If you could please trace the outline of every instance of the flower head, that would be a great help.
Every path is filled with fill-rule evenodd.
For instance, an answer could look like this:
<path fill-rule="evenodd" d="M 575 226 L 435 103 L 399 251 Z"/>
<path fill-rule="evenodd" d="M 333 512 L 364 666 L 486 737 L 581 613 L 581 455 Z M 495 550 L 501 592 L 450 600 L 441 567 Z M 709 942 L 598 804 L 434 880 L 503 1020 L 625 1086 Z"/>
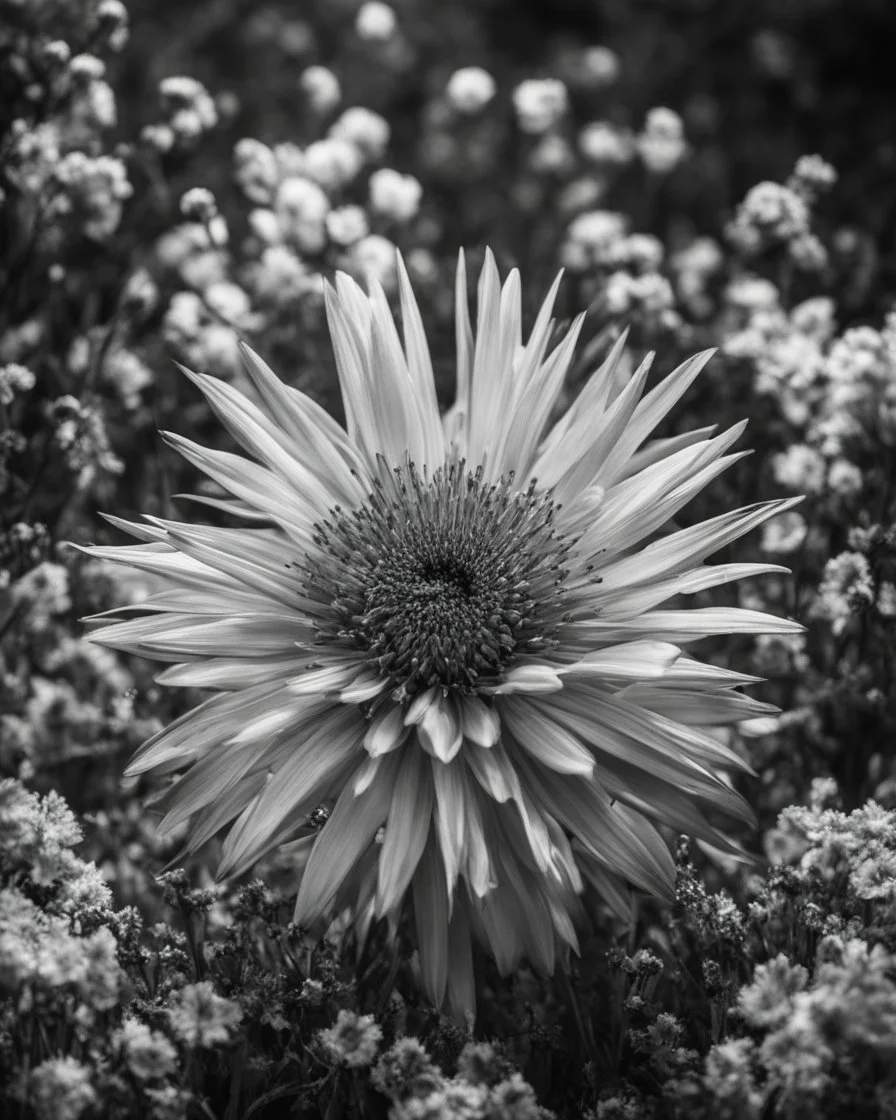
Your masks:
<path fill-rule="evenodd" d="M 472 115 L 482 110 L 494 97 L 496 90 L 495 80 L 489 72 L 480 67 L 470 66 L 454 71 L 448 81 L 446 88 L 446 95 L 451 106 L 459 112 Z"/>
<path fill-rule="evenodd" d="M 228 1042 L 241 1017 L 241 1010 L 235 1002 L 216 994 L 210 981 L 201 981 L 186 986 L 177 993 L 168 1011 L 171 1028 L 178 1039 L 191 1047 L 211 1048 Z"/>
<path fill-rule="evenodd" d="M 345 275 L 325 291 L 346 416 L 345 430 L 306 395 L 285 385 L 249 350 L 245 355 L 259 404 L 211 376 L 188 374 L 253 461 L 167 434 L 166 439 L 233 496 L 206 500 L 247 523 L 229 529 L 149 518 L 139 526 L 112 519 L 144 543 L 91 549 L 96 556 L 157 572 L 170 588 L 148 599 L 130 621 L 101 622 L 93 640 L 170 663 L 160 682 L 209 689 L 216 695 L 143 746 L 128 772 L 185 770 L 164 796 L 163 832 L 187 823 L 190 851 L 229 824 L 220 873 L 237 874 L 287 840 L 303 871 L 294 920 L 307 927 L 349 913 L 362 935 L 376 916 L 395 920 L 412 895 L 423 983 L 433 1003 L 461 1015 L 474 1009 L 471 938 L 480 939 L 507 973 L 524 958 L 549 973 L 564 946 L 577 947 L 575 928 L 586 883 L 624 909 L 630 884 L 665 898 L 673 894 L 674 864 L 656 823 L 731 849 L 708 815 L 752 820 L 749 808 L 717 771 L 744 763 L 701 727 L 738 722 L 768 709 L 735 690 L 752 679 L 693 659 L 681 646 L 699 638 L 726 633 L 791 633 L 802 628 L 767 614 L 732 608 L 664 609 L 667 600 L 780 567 L 765 564 L 705 565 L 706 557 L 793 503 L 768 501 L 663 536 L 670 518 L 740 455 L 727 453 L 743 427 L 645 442 L 711 356 L 698 354 L 642 396 L 650 362 L 625 377 L 622 338 L 564 416 L 551 423 L 583 318 L 552 349 L 554 284 L 524 346 L 518 273 L 502 282 L 489 254 L 481 273 L 475 333 L 470 318 L 463 256 L 457 279 L 457 392 L 454 406 L 440 416 L 425 333 L 404 267 L 397 264 L 403 338 L 375 279 L 369 297 Z"/>
<path fill-rule="evenodd" d="M 351 1068 L 362 1068 L 370 1065 L 375 1058 L 382 1035 L 382 1029 L 376 1024 L 372 1015 L 361 1015 L 344 1008 L 339 1011 L 336 1023 L 333 1027 L 320 1031 L 318 1036 L 321 1044 L 331 1059 L 338 1064 L 343 1064 Z"/>
<path fill-rule="evenodd" d="M 86 1110 L 96 1103 L 97 1097 L 91 1082 L 90 1069 L 70 1055 L 65 1057 L 47 1059 L 31 1071 L 28 1080 L 29 1101 L 40 1120 L 77 1120 Z"/>

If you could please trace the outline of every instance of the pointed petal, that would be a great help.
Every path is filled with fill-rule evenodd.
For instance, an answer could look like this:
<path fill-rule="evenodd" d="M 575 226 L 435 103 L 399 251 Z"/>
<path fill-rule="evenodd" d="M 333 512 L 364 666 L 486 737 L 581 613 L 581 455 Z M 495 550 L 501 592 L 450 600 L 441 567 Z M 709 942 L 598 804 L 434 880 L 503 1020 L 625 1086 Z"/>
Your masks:
<path fill-rule="evenodd" d="M 622 361 L 629 330 L 625 329 L 615 341 L 603 363 L 591 374 L 575 401 L 550 431 L 539 450 L 541 458 L 552 455 L 567 438 L 570 432 L 583 423 L 586 417 L 589 422 L 605 413 L 610 396 L 610 391 Z"/>
<path fill-rule="evenodd" d="M 412 745 L 403 752 L 391 799 L 384 840 L 378 860 L 378 880 L 376 900 L 376 916 L 380 917 L 399 906 L 416 872 L 431 829 L 433 800 L 431 769 L 429 761 Z"/>
<path fill-rule="evenodd" d="M 322 664 L 318 661 L 302 675 L 292 679 L 287 686 L 294 696 L 334 696 L 349 688 L 364 663 L 357 658 L 347 658 L 329 659 Z"/>
<path fill-rule="evenodd" d="M 431 829 L 413 878 L 414 910 L 423 986 L 434 1007 L 441 1008 L 447 982 L 449 952 L 448 948 L 449 906 L 442 866 L 434 833 Z"/>
<path fill-rule="evenodd" d="M 303 454 L 304 461 L 313 468 L 317 466 L 319 476 L 328 478 L 331 486 L 337 486 L 341 501 L 364 500 L 364 489 L 360 481 L 364 471 L 363 460 L 349 440 L 346 432 L 323 408 L 304 393 L 284 384 L 258 355 L 247 346 L 241 345 L 242 355 L 248 372 L 268 414 Z"/>
<path fill-rule="evenodd" d="M 423 427 L 426 449 L 425 462 L 436 464 L 444 460 L 446 449 L 444 436 L 435 389 L 434 374 L 425 332 L 421 316 L 405 266 L 400 254 L 398 254 L 398 278 L 402 315 L 404 343 L 409 371 L 415 385 Z"/>
<path fill-rule="evenodd" d="M 297 826 L 309 812 L 317 806 L 331 787 L 346 774 L 349 767 L 357 768 L 360 751 L 362 720 L 354 709 L 339 706 L 321 717 L 276 771 L 275 781 L 269 783 L 250 814 L 230 832 L 223 846 L 219 876 L 233 875 L 248 867 L 269 849 L 272 840 L 287 822 Z M 353 798 L 353 791 L 349 787 L 348 796 Z"/>
<path fill-rule="evenodd" d="M 280 429 L 255 405 L 230 384 L 208 375 L 195 373 L 180 365 L 185 375 L 200 389 L 225 427 L 242 447 L 282 479 L 304 499 L 310 497 L 321 515 L 337 501 L 335 493 L 329 490 L 329 479 L 312 470 L 295 455 L 295 447 Z M 360 496 L 356 485 L 352 493 Z"/>
<path fill-rule="evenodd" d="M 492 749 L 467 750 L 463 756 L 471 772 L 481 787 L 497 802 L 502 803 L 517 796 L 519 791 L 519 781 L 510 759 L 502 743 L 498 742 Z"/>
<path fill-rule="evenodd" d="M 395 750 L 403 743 L 409 734 L 409 730 L 404 721 L 404 711 L 396 705 L 389 708 L 371 723 L 364 737 L 364 747 L 372 757 L 377 757 Z"/>
<path fill-rule="evenodd" d="M 624 469 L 631 456 L 691 385 L 716 351 L 711 349 L 690 357 L 662 381 L 639 402 L 624 433 L 604 462 L 594 480 L 597 484 L 608 486 Z"/>
<path fill-rule="evenodd" d="M 470 925 L 465 900 L 461 899 L 459 904 L 452 915 L 448 930 L 448 977 L 446 997 L 449 1014 L 460 1024 L 466 1027 L 476 1012 L 476 996 L 474 979 Z"/>
<path fill-rule="evenodd" d="M 593 676 L 605 681 L 622 682 L 639 681 L 663 676 L 681 654 L 679 647 L 665 642 L 645 640 L 609 646 L 586 654 L 581 660 L 557 670 L 561 676 Z"/>
<path fill-rule="evenodd" d="M 376 776 L 380 766 L 381 758 L 368 756 L 360 764 L 351 782 L 351 787 L 356 797 L 362 795 L 370 786 Z"/>
<path fill-rule="evenodd" d="M 417 729 L 417 737 L 424 750 L 435 758 L 446 764 L 451 762 L 461 748 L 463 741 L 462 727 L 456 702 L 452 694 L 446 697 L 440 696 L 426 708 Z"/>
<path fill-rule="evenodd" d="M 327 822 L 319 835 L 308 862 L 296 903 L 294 920 L 297 924 L 307 926 L 328 914 L 342 883 L 373 840 L 376 833 L 387 818 L 396 768 L 394 755 L 388 755 L 380 760 L 379 770 L 368 790 L 357 798 L 349 784 L 341 793 Z"/>
<path fill-rule="evenodd" d="M 584 642 L 593 644 L 631 640 L 648 634 L 658 640 L 680 644 L 722 634 L 788 634 L 805 632 L 805 627 L 794 621 L 769 614 L 740 608 L 719 607 L 683 610 L 649 611 L 636 618 L 627 620 L 582 622 L 575 624 L 576 633 Z"/>
<path fill-rule="evenodd" d="M 230 691 L 293 676 L 304 666 L 302 655 L 297 651 L 291 656 L 247 659 L 240 657 L 213 657 L 203 661 L 175 665 L 156 675 L 155 682 L 168 686 L 186 687 L 210 690 Z"/>
<path fill-rule="evenodd" d="M 493 695 L 507 695 L 513 693 L 551 693 L 563 688 L 563 683 L 558 674 L 557 669 L 548 664 L 521 665 L 511 669 L 505 673 L 500 685 L 481 689 L 484 692 Z"/>
<path fill-rule="evenodd" d="M 611 805 L 609 797 L 593 782 L 587 782 L 578 777 L 567 777 L 539 767 L 538 775 L 531 771 L 531 781 L 525 785 L 551 806 L 551 813 L 605 866 L 654 895 L 669 900 L 674 896 L 675 864 L 664 841 L 647 820 L 618 803 Z"/>
<path fill-rule="evenodd" d="M 474 345 L 473 332 L 470 319 L 465 256 L 462 248 L 458 255 L 455 286 L 455 331 L 457 362 L 455 403 L 442 420 L 448 442 L 456 444 L 461 455 L 467 455 Z"/>
<path fill-rule="evenodd" d="M 578 739 L 541 711 L 519 702 L 509 701 L 501 706 L 502 722 L 517 743 L 545 766 L 560 773 L 583 775 L 590 778 L 594 771 L 594 761 L 591 754 Z"/>
<path fill-rule="evenodd" d="M 709 754 L 717 765 L 722 763 L 722 748 L 713 741 L 680 725 L 664 726 L 632 705 L 626 705 L 613 695 L 602 696 L 593 688 L 577 685 L 551 699 L 550 707 L 541 708 L 542 702 L 535 700 L 525 702 L 543 711 L 546 717 L 559 723 L 590 746 L 598 764 L 604 760 L 621 759 L 661 778 L 682 792 L 701 797 L 721 811 L 752 824 L 754 819 L 748 804 L 715 774 L 698 760 Z"/>
<path fill-rule="evenodd" d="M 464 697 L 460 702 L 460 711 L 463 735 L 466 740 L 480 747 L 487 748 L 493 747 L 500 737 L 500 719 L 494 707 L 487 705 L 474 693 Z"/>
<path fill-rule="evenodd" d="M 462 860 L 465 840 L 466 794 L 463 765 L 460 760 L 445 764 L 434 758 L 430 760 L 435 798 L 435 815 L 436 833 L 444 867 L 444 875 L 450 908 L 453 902 L 453 896 Z"/>

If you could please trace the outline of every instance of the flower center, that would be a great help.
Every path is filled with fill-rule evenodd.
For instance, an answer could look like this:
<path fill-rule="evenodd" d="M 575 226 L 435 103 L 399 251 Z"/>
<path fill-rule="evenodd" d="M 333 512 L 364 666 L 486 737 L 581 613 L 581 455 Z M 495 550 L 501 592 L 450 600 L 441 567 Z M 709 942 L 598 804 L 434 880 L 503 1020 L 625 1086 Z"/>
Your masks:
<path fill-rule="evenodd" d="M 564 560 L 572 545 L 553 529 L 556 504 L 532 482 L 524 492 L 514 488 L 512 474 L 487 484 L 482 468 L 469 472 L 463 460 L 452 460 L 431 474 L 410 464 L 389 470 L 383 461 L 366 504 L 350 513 L 337 506 L 315 529 L 316 556 L 306 557 L 307 591 L 321 606 L 314 619 L 321 642 L 365 651 L 380 673 L 394 682 L 399 701 L 433 685 L 466 693 L 499 680 L 502 670 L 520 655 L 548 648 L 564 615 Z"/>

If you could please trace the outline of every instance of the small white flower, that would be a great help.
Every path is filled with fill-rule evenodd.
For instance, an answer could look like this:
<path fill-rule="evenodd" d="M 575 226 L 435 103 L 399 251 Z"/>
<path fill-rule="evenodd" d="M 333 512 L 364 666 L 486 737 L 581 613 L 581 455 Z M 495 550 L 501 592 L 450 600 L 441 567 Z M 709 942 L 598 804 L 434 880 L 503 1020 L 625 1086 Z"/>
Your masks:
<path fill-rule="evenodd" d="M 331 126 L 329 133 L 331 137 L 345 140 L 352 144 L 369 160 L 376 160 L 382 157 L 389 142 L 391 128 L 383 116 L 363 107 L 353 107 L 344 111 Z"/>
<path fill-rule="evenodd" d="M 418 212 L 422 195 L 422 186 L 413 175 L 405 175 L 389 168 L 384 168 L 372 173 L 369 184 L 370 199 L 372 210 L 396 222 L 406 222 L 411 220 Z"/>
<path fill-rule="evenodd" d="M 548 133 L 540 139 L 530 154 L 529 165 L 534 172 L 547 175 L 561 173 L 572 168 L 575 162 L 571 148 L 565 138 L 556 134 Z"/>
<path fill-rule="evenodd" d="M 206 304 L 220 317 L 230 323 L 239 324 L 251 313 L 251 303 L 248 296 L 244 290 L 231 281 L 223 280 L 209 285 L 204 294 Z"/>
<path fill-rule="evenodd" d="M 396 248 L 393 242 L 379 234 L 368 234 L 353 245 L 347 262 L 355 274 L 365 279 L 375 279 L 387 289 L 394 288 L 396 280 Z"/>
<path fill-rule="evenodd" d="M 369 231 L 367 216 L 364 210 L 360 206 L 350 205 L 330 210 L 325 219 L 326 228 L 330 239 L 333 243 L 343 247 L 348 247 L 367 235 Z"/>
<path fill-rule="evenodd" d="M 333 1062 L 352 1068 L 362 1068 L 370 1065 L 376 1056 L 379 1044 L 382 1038 L 382 1030 L 375 1021 L 373 1015 L 358 1015 L 354 1012 L 344 1008 L 339 1011 L 335 1025 L 318 1033 L 318 1039 Z"/>
<path fill-rule="evenodd" d="M 627 234 L 628 220 L 623 214 L 607 210 L 591 210 L 577 216 L 569 225 L 562 251 L 563 263 L 573 271 L 584 271 L 589 268 L 612 266 L 619 258 L 619 249 Z"/>
<path fill-rule="evenodd" d="M 281 182 L 276 196 L 275 209 L 284 239 L 293 243 L 303 252 L 314 253 L 320 252 L 326 245 L 325 217 L 330 208 L 329 200 L 321 187 L 307 178 L 291 177 Z"/>
<path fill-rule="evenodd" d="M 578 137 L 579 150 L 588 161 L 600 165 L 621 165 L 631 161 L 635 151 L 635 142 L 630 133 L 606 121 L 594 121 L 585 125 L 580 131 Z"/>
<path fill-rule="evenodd" d="M 769 553 L 784 554 L 793 552 L 802 546 L 807 536 L 808 527 L 802 515 L 796 511 L 786 511 L 773 520 L 766 523 L 762 530 L 761 545 L 762 550 Z"/>
<path fill-rule="evenodd" d="M 519 84 L 513 92 L 513 100 L 520 128 L 525 132 L 532 134 L 544 133 L 554 126 L 566 112 L 568 99 L 566 87 L 563 82 L 556 79 L 528 79 Z"/>
<path fill-rule="evenodd" d="M 248 223 L 252 233 L 262 241 L 268 244 L 275 244 L 281 240 L 282 234 L 280 222 L 277 215 L 274 211 L 263 208 L 257 208 L 249 212 Z"/>
<path fill-rule="evenodd" d="M 609 48 L 599 45 L 594 45 L 586 48 L 581 52 L 581 58 L 578 71 L 584 83 L 594 88 L 609 86 L 616 82 L 621 70 L 621 65 L 618 55 Z"/>
<path fill-rule="evenodd" d="M 363 165 L 363 155 L 356 146 L 343 139 L 329 137 L 311 143 L 305 150 L 305 174 L 328 192 L 338 192 L 354 180 Z"/>
<path fill-rule="evenodd" d="M 828 486 L 833 492 L 845 497 L 850 497 L 860 492 L 864 483 L 864 477 L 862 471 L 854 464 L 844 459 L 839 459 L 831 464 L 828 473 Z"/>
<path fill-rule="evenodd" d="M 280 175 L 277 159 L 273 151 L 268 146 L 253 138 L 246 138 L 239 141 L 234 148 L 235 178 L 238 185 L 248 199 L 252 202 L 263 205 L 269 204 L 272 200 Z"/>
<path fill-rule="evenodd" d="M 481 111 L 494 97 L 496 90 L 495 80 L 489 72 L 477 65 L 458 69 L 450 77 L 446 86 L 446 97 L 451 106 L 459 112 L 472 115 Z"/>
<path fill-rule="evenodd" d="M 185 192 L 180 199 L 180 211 L 185 218 L 202 222 L 209 222 L 217 213 L 217 205 L 214 194 L 208 189 L 195 187 Z"/>
<path fill-rule="evenodd" d="M 392 8 L 378 0 L 367 0 L 358 11 L 355 23 L 355 29 L 360 38 L 367 41 L 383 42 L 388 40 L 394 35 L 397 25 L 396 17 Z"/>
<path fill-rule="evenodd" d="M 826 464 L 823 456 L 815 449 L 805 444 L 793 444 L 784 451 L 773 455 L 771 462 L 773 474 L 778 483 L 793 490 L 810 493 L 819 493 L 825 488 L 826 474 Z"/>
<path fill-rule="evenodd" d="M 300 87 L 306 95 L 315 111 L 322 114 L 332 111 L 338 104 L 341 98 L 341 87 L 338 79 L 334 73 L 326 67 L 319 65 L 314 65 L 306 69 L 302 74 L 300 80 Z"/>
<path fill-rule="evenodd" d="M 92 1084 L 89 1067 L 72 1057 L 66 1056 L 46 1060 L 32 1069 L 28 1077 L 28 1092 L 31 1103 L 39 1120 L 78 1120 L 86 1110 L 96 1104 L 97 1096 Z"/>
<path fill-rule="evenodd" d="M 654 108 L 648 112 L 643 131 L 637 139 L 638 151 L 647 170 L 656 174 L 662 174 L 671 171 L 682 159 L 687 151 L 687 142 L 684 135 L 683 123 L 679 115 L 667 108 Z"/>

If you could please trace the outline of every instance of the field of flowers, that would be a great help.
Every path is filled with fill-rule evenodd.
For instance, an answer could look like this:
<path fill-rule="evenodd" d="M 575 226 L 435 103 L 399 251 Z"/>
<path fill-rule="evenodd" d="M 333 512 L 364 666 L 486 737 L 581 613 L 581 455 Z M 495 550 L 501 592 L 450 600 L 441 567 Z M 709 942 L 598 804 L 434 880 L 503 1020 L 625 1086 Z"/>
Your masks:
<path fill-rule="evenodd" d="M 896 1116 L 896 125 L 891 77 L 896 11 L 889 0 L 270 0 L 0 0 L 0 1116 L 26 1120 L 350 1118 L 405 1120 L 748 1120 Z M 453 597 L 431 607 L 414 581 L 424 545 Z M 472 602 L 464 570 L 493 596 L 481 609 Z M 552 317 L 538 310 L 561 268 Z"/>

